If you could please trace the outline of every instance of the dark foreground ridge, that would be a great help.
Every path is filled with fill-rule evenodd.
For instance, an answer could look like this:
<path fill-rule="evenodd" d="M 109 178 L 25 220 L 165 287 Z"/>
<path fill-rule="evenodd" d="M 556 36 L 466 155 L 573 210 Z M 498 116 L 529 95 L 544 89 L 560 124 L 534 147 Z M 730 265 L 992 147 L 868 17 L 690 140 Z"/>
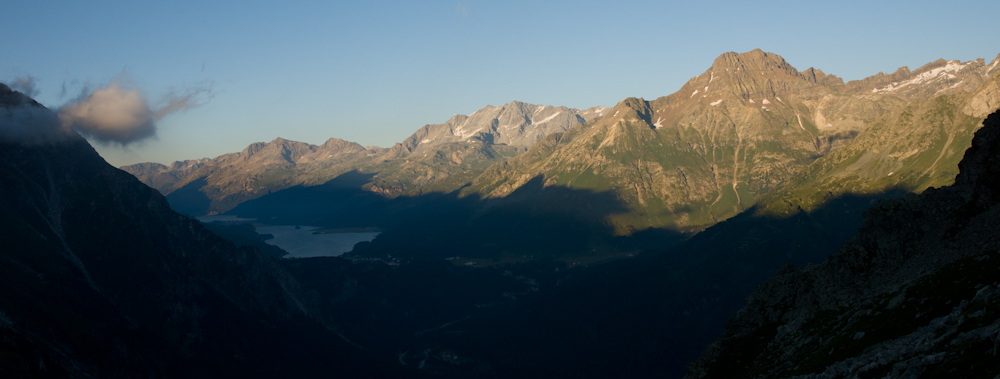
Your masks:
<path fill-rule="evenodd" d="M 237 247 L 211 233 L 196 221 L 172 211 L 163 196 L 125 172 L 108 165 L 84 139 L 74 134 L 58 139 L 26 144 L 8 140 L 0 143 L 0 312 L 0 377 L 327 377 L 332 371 L 348 377 L 396 377 L 395 366 L 371 359 L 316 318 L 317 308 L 286 269 L 253 248 Z M 0 84 L 0 111 L 12 115 L 28 106 L 35 115 L 51 112 L 24 96 Z"/>
<path fill-rule="evenodd" d="M 986 118 L 960 164 L 955 184 L 899 199 L 885 200 L 865 213 L 865 223 L 856 236 L 825 263 L 800 269 L 788 266 L 755 290 L 737 317 L 729 322 L 725 335 L 708 348 L 701 359 L 690 366 L 689 378 L 874 378 L 993 377 L 1000 373 L 1000 359 L 996 358 L 1000 336 L 1000 251 L 1000 111 Z"/>

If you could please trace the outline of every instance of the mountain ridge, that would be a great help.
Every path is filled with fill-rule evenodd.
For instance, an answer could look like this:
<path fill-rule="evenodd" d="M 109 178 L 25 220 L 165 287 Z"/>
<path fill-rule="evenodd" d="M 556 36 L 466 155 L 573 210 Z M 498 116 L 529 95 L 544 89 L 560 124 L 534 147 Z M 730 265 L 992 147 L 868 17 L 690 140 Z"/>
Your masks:
<path fill-rule="evenodd" d="M 587 118 L 599 117 L 604 107 L 596 107 L 581 111 L 564 107 L 533 105 L 516 101 L 496 107 L 486 106 L 469 116 L 457 115 L 444 124 L 430 124 L 423 126 L 402 142 L 388 148 L 364 147 L 356 143 L 334 138 L 328 139 L 323 145 L 314 145 L 277 138 L 269 142 L 259 142 L 248 145 L 243 151 L 208 159 L 193 170 L 184 171 L 167 169 L 150 173 L 148 164 L 125 166 L 124 170 L 139 174 L 140 179 L 157 187 L 185 212 L 195 214 L 226 211 L 244 201 L 297 185 L 317 185 L 349 171 L 360 170 L 381 176 L 368 184 L 371 191 L 392 197 L 424 188 L 447 191 L 463 184 L 459 178 L 475 173 L 491 163 L 516 155 L 548 134 L 566 129 Z M 195 199 L 200 205 L 207 196 L 209 206 L 185 204 L 186 199 Z M 185 165 L 175 162 L 171 167 Z M 173 195 L 179 191 L 184 195 Z"/>
<path fill-rule="evenodd" d="M 687 82 L 678 92 L 651 101 L 629 98 L 618 103 L 606 116 L 572 134 L 574 139 L 562 139 L 560 148 L 543 157 L 535 154 L 521 156 L 485 172 L 464 193 L 477 193 L 489 198 L 501 198 L 533 178 L 543 175 L 546 185 L 563 185 L 600 191 L 612 191 L 634 207 L 631 215 L 613 216 L 608 219 L 622 233 L 654 227 L 697 230 L 742 211 L 784 183 L 816 159 L 846 145 L 871 124 L 903 108 L 909 101 L 896 92 L 851 94 L 851 88 L 871 83 L 845 84 L 840 79 L 812 68 L 799 72 L 780 56 L 757 49 L 746 53 L 726 53 L 719 56 L 708 70 Z M 982 60 L 964 63 L 963 69 L 940 69 L 955 62 L 937 61 L 911 72 L 901 69 L 898 80 L 938 72 L 943 79 L 917 82 L 908 86 L 936 96 L 946 95 L 942 90 L 973 91 L 979 87 L 956 87 L 952 82 L 984 83 L 990 80 Z M 529 156 L 538 158 L 533 163 L 521 162 Z"/>
<path fill-rule="evenodd" d="M 347 372 L 384 372 L 390 376 L 394 369 L 378 365 L 338 335 L 333 324 L 323 324 L 323 316 L 300 283 L 274 260 L 251 248 L 239 247 L 212 234 L 197 221 L 174 212 L 163 196 L 131 175 L 107 164 L 84 138 L 69 131 L 61 138 L 38 144 L 0 141 L 0 223 L 4 231 L 4 249 L 0 250 L 0 360 L 0 376 L 19 377 L 205 376 L 266 375 L 321 376 L 335 369 Z M 40 113 L 51 112 L 35 102 L 19 101 L 27 97 L 0 84 L 0 111 L 28 106 Z"/>

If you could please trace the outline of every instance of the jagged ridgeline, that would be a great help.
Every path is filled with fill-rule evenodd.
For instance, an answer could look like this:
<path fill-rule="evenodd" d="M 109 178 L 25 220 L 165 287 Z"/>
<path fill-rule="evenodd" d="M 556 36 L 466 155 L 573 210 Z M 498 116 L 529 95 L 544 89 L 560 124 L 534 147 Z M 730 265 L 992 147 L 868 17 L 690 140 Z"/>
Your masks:
<path fill-rule="evenodd" d="M 542 178 L 543 187 L 558 186 L 614 193 L 627 210 L 606 217 L 619 234 L 652 227 L 696 230 L 727 218 L 755 204 L 756 200 L 780 187 L 819 158 L 852 144 L 856 136 L 878 126 L 881 130 L 851 151 L 871 146 L 870 139 L 899 138 L 881 160 L 866 156 L 862 159 L 844 152 L 825 161 L 850 164 L 887 167 L 887 172 L 857 169 L 863 175 L 889 174 L 901 160 L 930 178 L 904 177 L 901 181 L 916 190 L 931 184 L 946 184 L 954 177 L 955 153 L 963 151 L 983 113 L 967 117 L 957 126 L 950 119 L 958 116 L 962 96 L 946 104 L 925 104 L 912 111 L 899 112 L 913 102 L 975 90 L 995 72 L 997 59 L 988 68 L 983 60 L 964 63 L 937 61 L 912 72 L 904 68 L 886 79 L 883 75 L 844 84 L 842 80 L 812 68 L 799 72 L 777 55 L 755 50 L 744 54 L 728 53 L 718 57 L 709 70 L 687 82 L 677 93 L 651 101 L 632 98 L 621 101 L 604 117 L 546 140 L 533 151 L 487 170 L 464 191 L 498 199 L 508 195 L 535 178 Z M 925 128 L 921 133 L 911 133 L 913 127 Z M 928 112 L 942 113 L 935 118 L 923 114 Z"/>
<path fill-rule="evenodd" d="M 746 307 L 729 324 L 725 335 L 706 350 L 702 358 L 690 367 L 689 378 L 772 378 L 791 377 L 834 378 L 993 377 L 1000 374 L 1000 361 L 996 357 L 1000 334 L 1000 288 L 998 284 L 1000 265 L 1000 180 L 1000 112 L 988 116 L 959 165 L 961 171 L 954 184 L 908 197 L 883 201 L 866 213 L 864 226 L 842 249 L 823 264 L 799 269 L 788 265 L 749 296 Z"/>
<path fill-rule="evenodd" d="M 163 193 L 178 211 L 196 215 L 227 212 L 243 202 L 293 187 L 319 186 L 339 177 L 336 185 L 349 187 L 391 198 L 402 195 L 418 195 L 424 192 L 450 192 L 467 183 L 490 164 L 507 159 L 521 153 L 548 134 L 563 131 L 602 114 L 607 108 L 599 107 L 583 110 L 512 102 L 498 107 L 485 107 L 468 116 L 456 115 L 443 124 L 425 125 L 407 139 L 390 148 L 364 147 L 356 143 L 333 138 L 318 146 L 278 138 L 268 143 L 254 143 L 241 152 L 204 160 L 176 162 L 169 167 L 151 163 L 121 167 Z"/>
<path fill-rule="evenodd" d="M 690 80 L 677 93 L 650 101 L 629 97 L 612 108 L 597 107 L 583 111 L 518 103 L 484 108 L 468 116 L 456 116 L 444 124 L 424 126 L 405 141 L 385 150 L 334 139 L 319 147 L 280 139 L 210 160 L 169 186 L 158 183 L 175 209 L 191 214 L 222 212 L 276 222 L 350 226 L 378 226 L 388 230 L 356 254 L 407 255 L 441 258 L 459 255 L 519 259 L 536 255 L 622 255 L 639 250 L 649 242 L 661 247 L 759 204 L 760 210 L 779 217 L 820 207 L 829 199 L 846 194 L 871 195 L 895 190 L 916 191 L 951 183 L 957 162 L 979 122 L 1000 95 L 997 86 L 1000 59 L 963 62 L 938 60 L 912 71 L 906 68 L 849 83 L 814 68 L 798 71 L 778 55 L 756 50 L 742 54 L 724 53 L 704 73 Z M 133 166 L 124 169 L 137 173 L 145 167 Z M 157 172 L 145 171 L 164 178 L 169 170 Z M 177 162 L 184 169 L 197 165 Z M 149 173 L 142 180 L 154 183 Z"/>

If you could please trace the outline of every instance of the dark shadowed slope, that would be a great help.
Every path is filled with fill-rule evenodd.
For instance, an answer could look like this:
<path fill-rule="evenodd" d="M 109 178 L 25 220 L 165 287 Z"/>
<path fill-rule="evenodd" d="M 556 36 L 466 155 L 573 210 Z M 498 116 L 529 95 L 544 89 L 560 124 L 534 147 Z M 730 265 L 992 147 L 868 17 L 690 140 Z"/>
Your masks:
<path fill-rule="evenodd" d="M 238 248 L 207 231 L 196 221 L 173 212 L 158 192 L 140 183 L 135 177 L 106 164 L 84 139 L 72 134 L 58 142 L 27 145 L 5 142 L 0 147 L 0 225 L 3 246 L 0 259 L 0 377 L 195 377 L 241 377 L 326 376 L 330 373 L 383 373 L 382 368 L 363 356 L 362 352 L 313 319 L 317 313 L 295 280 L 284 269 L 252 248 Z M 0 104 L 6 109 L 41 106 L 0 84 Z"/>

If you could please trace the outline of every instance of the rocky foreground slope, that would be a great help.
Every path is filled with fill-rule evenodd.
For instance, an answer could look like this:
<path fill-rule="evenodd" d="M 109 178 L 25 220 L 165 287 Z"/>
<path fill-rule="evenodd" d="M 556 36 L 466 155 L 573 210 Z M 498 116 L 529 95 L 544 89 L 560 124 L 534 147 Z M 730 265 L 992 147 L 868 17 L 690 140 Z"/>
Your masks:
<path fill-rule="evenodd" d="M 1000 132 L 1000 113 L 993 113 L 985 121 L 959 165 L 960 172 L 953 185 L 902 198 L 883 201 L 865 214 L 865 223 L 856 236 L 825 263 L 803 269 L 786 266 L 777 275 L 757 288 L 737 317 L 729 322 L 725 335 L 707 349 L 702 358 L 690 367 L 689 378 L 840 378 L 993 377 L 1000 373 L 1000 361 L 996 357 L 1000 335 L 1000 288 L 997 281 L 1000 276 Z"/>

